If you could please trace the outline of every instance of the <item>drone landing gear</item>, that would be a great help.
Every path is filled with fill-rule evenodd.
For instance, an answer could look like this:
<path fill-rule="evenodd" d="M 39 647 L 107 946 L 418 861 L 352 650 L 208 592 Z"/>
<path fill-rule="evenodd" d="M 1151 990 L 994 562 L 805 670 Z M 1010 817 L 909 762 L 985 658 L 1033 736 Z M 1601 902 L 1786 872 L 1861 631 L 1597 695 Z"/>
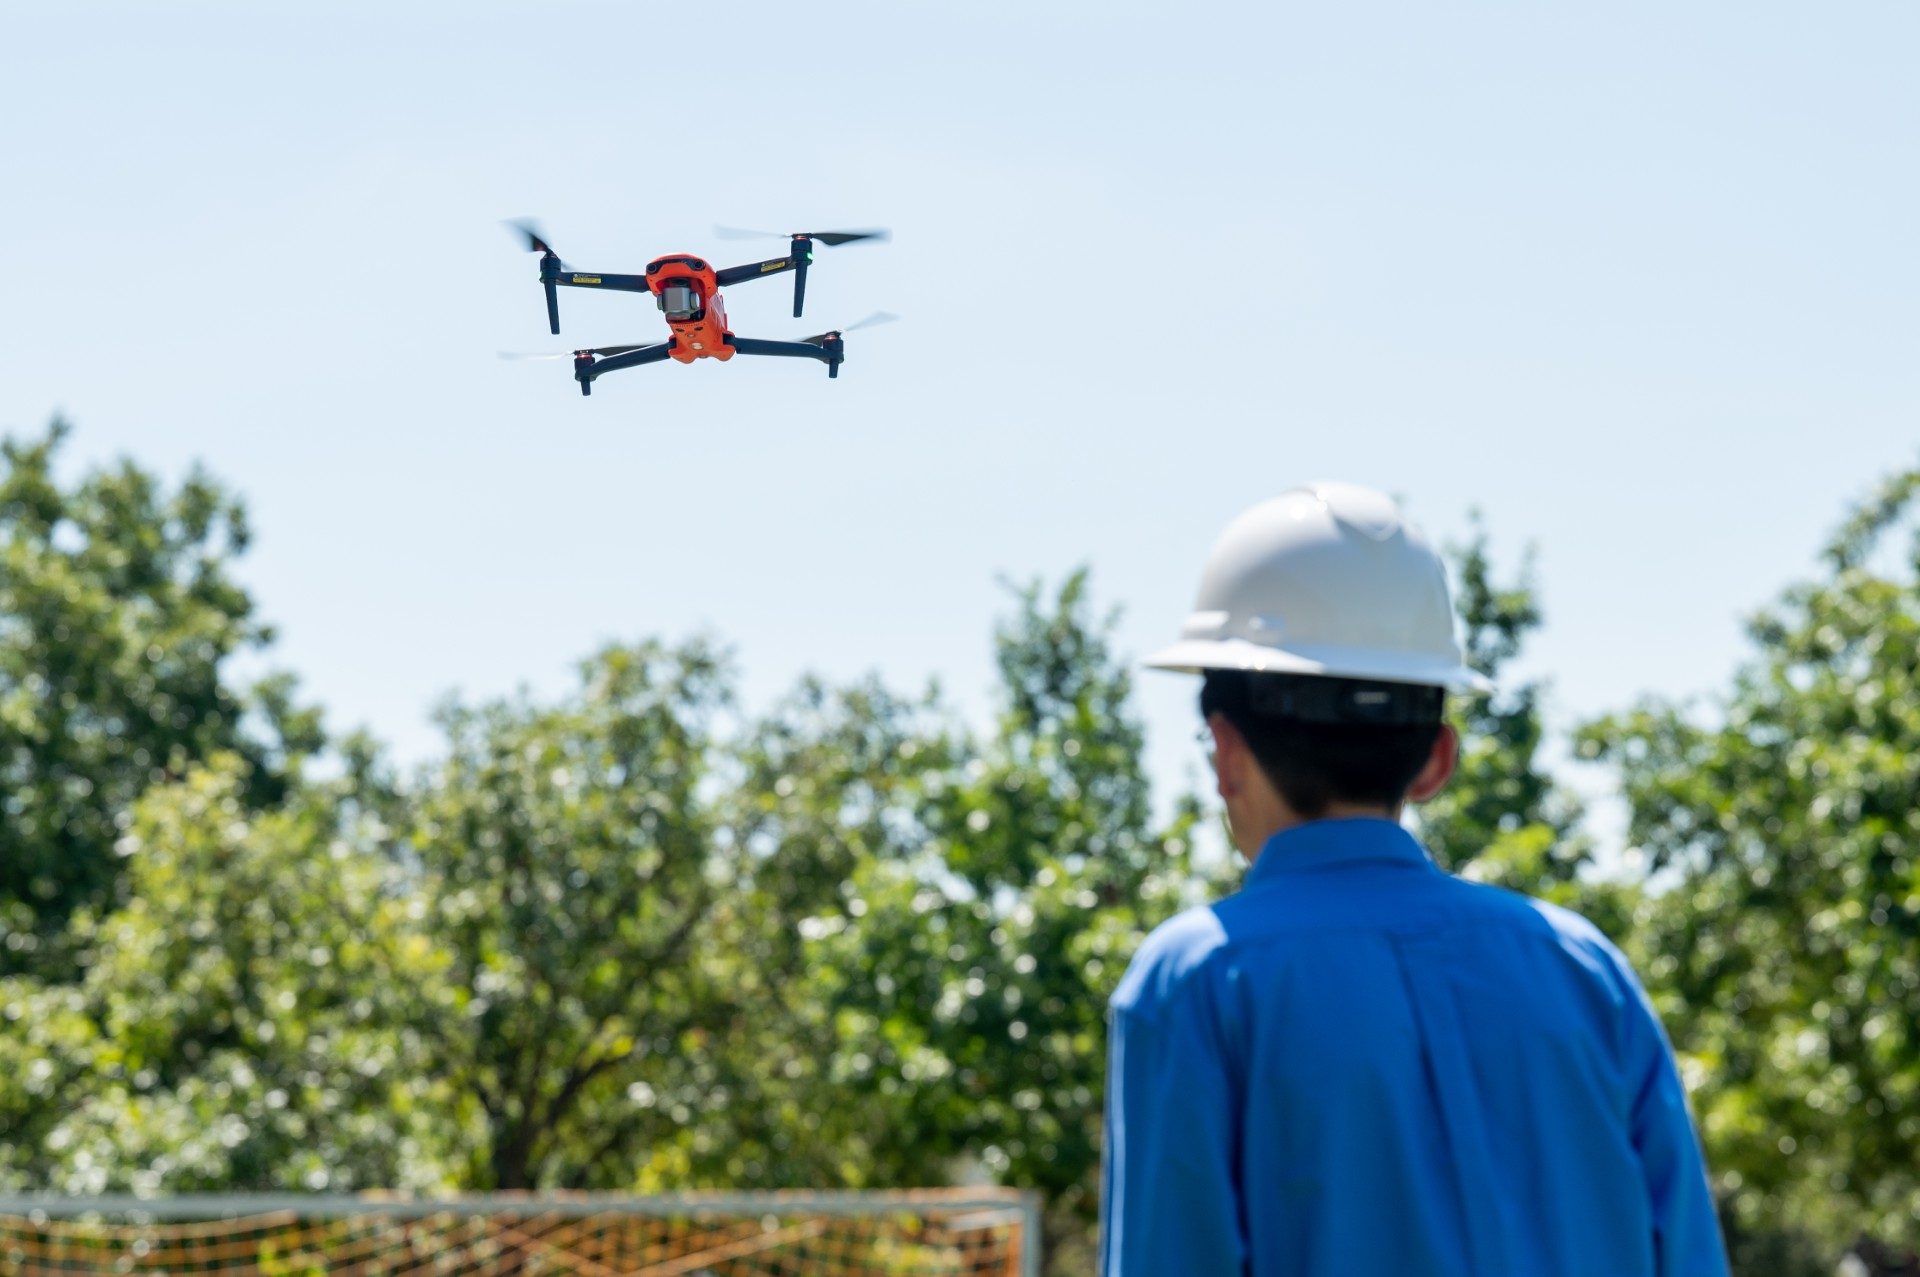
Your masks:
<path fill-rule="evenodd" d="M 827 364 L 830 378 L 837 378 L 840 364 L 844 361 L 844 342 L 839 333 L 830 333 L 808 341 L 794 342 L 735 337 L 729 336 L 728 343 L 733 353 L 747 355 L 811 358 Z M 614 348 L 618 353 L 596 358 L 600 351 L 584 350 L 574 353 L 574 378 L 580 383 L 582 395 L 590 395 L 593 380 L 606 373 L 663 361 L 670 358 L 677 342 L 670 341 L 634 348 Z"/>

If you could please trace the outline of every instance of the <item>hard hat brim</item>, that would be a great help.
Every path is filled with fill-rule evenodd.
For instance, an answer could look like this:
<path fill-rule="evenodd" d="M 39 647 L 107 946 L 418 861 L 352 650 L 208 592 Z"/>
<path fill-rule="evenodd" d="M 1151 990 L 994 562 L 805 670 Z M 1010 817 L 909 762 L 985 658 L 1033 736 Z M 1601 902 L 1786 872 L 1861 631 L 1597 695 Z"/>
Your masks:
<path fill-rule="evenodd" d="M 1494 683 L 1465 665 L 1398 653 L 1364 649 L 1326 647 L 1291 650 L 1234 638 L 1181 640 L 1145 659 L 1145 667 L 1173 672 L 1202 673 L 1208 670 L 1233 670 L 1361 679 L 1444 687 L 1454 692 L 1488 694 L 1495 690 Z"/>

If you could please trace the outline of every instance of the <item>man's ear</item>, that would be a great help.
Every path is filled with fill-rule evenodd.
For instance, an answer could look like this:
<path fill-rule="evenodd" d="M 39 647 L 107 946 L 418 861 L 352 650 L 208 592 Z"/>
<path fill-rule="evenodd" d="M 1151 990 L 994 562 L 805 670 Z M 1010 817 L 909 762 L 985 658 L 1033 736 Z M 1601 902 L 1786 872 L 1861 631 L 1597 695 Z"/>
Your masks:
<path fill-rule="evenodd" d="M 1223 714 L 1217 712 L 1209 716 L 1207 721 L 1213 736 L 1213 759 L 1217 782 L 1217 791 L 1223 800 L 1234 797 L 1241 783 L 1242 770 L 1251 753 L 1243 735 Z"/>
<path fill-rule="evenodd" d="M 1409 787 L 1406 796 L 1408 802 L 1422 802 L 1436 795 L 1445 785 L 1455 771 L 1459 752 L 1459 737 L 1451 723 L 1443 723 L 1436 735 L 1428 759 Z"/>

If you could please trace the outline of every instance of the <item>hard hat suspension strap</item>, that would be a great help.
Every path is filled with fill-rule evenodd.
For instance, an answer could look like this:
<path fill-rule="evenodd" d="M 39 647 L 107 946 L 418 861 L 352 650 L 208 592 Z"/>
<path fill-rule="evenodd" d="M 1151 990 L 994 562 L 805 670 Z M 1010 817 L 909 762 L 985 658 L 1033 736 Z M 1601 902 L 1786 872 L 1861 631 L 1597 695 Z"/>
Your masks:
<path fill-rule="evenodd" d="M 1440 723 L 1444 714 L 1445 689 L 1435 686 L 1331 677 L 1268 673 L 1241 673 L 1246 680 L 1246 704 L 1254 714 L 1303 722 L 1387 726 L 1407 726 Z M 1223 672 L 1210 670 L 1209 677 Z"/>

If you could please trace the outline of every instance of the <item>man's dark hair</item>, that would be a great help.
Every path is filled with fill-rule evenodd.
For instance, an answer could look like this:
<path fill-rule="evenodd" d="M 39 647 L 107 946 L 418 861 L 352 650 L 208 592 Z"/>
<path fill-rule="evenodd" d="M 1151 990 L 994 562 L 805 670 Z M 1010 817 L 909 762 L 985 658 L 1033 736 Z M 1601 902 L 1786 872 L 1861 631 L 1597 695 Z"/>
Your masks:
<path fill-rule="evenodd" d="M 1444 692 L 1441 688 L 1365 680 L 1223 670 L 1206 670 L 1199 701 L 1203 717 L 1219 712 L 1246 740 L 1257 762 L 1290 808 L 1305 820 L 1323 817 L 1333 802 L 1392 808 L 1400 804 L 1428 758 L 1443 718 Z"/>

